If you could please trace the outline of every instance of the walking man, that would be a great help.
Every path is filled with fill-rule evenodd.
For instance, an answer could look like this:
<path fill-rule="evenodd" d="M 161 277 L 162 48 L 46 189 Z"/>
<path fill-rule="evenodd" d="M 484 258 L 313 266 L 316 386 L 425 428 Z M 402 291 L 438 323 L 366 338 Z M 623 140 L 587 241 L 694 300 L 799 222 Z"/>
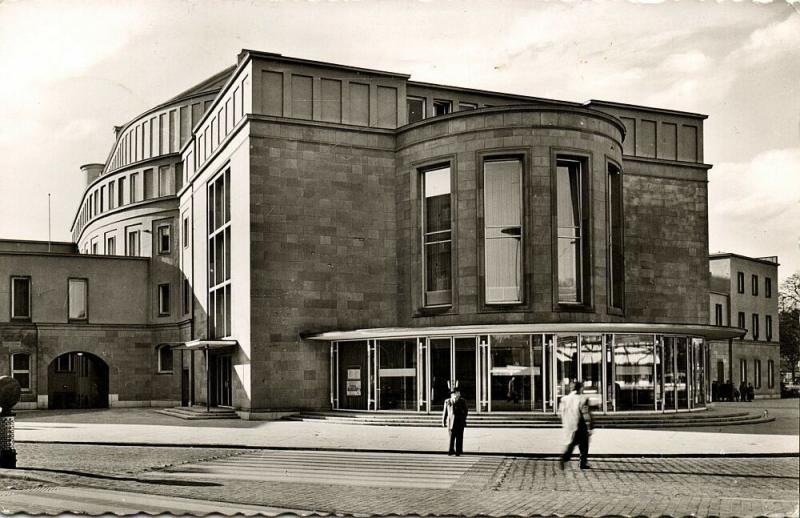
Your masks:
<path fill-rule="evenodd" d="M 443 417 L 443 427 L 447 427 L 449 431 L 449 446 L 448 455 L 453 455 L 460 456 L 463 452 L 463 435 L 467 417 L 468 409 L 466 402 L 461 396 L 459 389 L 456 387 L 451 390 L 451 397 L 444 402 Z"/>
<path fill-rule="evenodd" d="M 563 429 L 567 443 L 565 450 L 561 457 L 559 465 L 563 471 L 565 463 L 571 458 L 574 447 L 578 446 L 580 454 L 580 469 L 589 469 L 588 463 L 589 437 L 591 433 L 592 423 L 588 397 L 582 394 L 583 383 L 577 381 L 572 384 L 572 391 L 560 400 L 559 412 L 561 416 Z"/>

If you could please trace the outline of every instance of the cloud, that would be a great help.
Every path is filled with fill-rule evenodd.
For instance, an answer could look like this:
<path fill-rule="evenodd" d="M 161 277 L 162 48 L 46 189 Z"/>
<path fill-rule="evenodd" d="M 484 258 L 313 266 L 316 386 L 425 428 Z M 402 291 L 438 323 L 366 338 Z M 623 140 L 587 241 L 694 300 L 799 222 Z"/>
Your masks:
<path fill-rule="evenodd" d="M 800 197 L 800 147 L 768 150 L 759 154 L 747 163 L 720 163 L 711 170 L 709 185 L 709 215 L 710 251 L 735 252 L 757 256 L 778 255 L 781 263 L 781 278 L 800 270 Z"/>
<path fill-rule="evenodd" d="M 800 54 L 800 15 L 793 13 L 782 21 L 771 23 L 767 27 L 755 29 L 750 34 L 745 43 L 730 54 L 728 62 L 743 62 L 751 66 L 773 60 L 784 54 Z"/>

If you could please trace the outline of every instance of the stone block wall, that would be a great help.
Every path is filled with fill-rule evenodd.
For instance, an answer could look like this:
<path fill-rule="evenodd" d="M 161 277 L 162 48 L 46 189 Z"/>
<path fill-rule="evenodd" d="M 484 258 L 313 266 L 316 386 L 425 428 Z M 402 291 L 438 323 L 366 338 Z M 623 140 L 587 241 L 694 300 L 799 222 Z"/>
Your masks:
<path fill-rule="evenodd" d="M 397 287 L 394 193 L 394 139 L 391 132 L 286 121 L 277 124 L 264 120 L 251 122 L 250 208 L 252 332 L 251 336 L 252 408 L 244 410 L 269 412 L 289 408 L 321 408 L 330 405 L 329 345 L 302 340 L 303 334 L 338 329 L 391 326 L 395 324 Z"/>
<path fill-rule="evenodd" d="M 742 380 L 740 365 L 740 360 L 747 361 L 747 378 L 746 382 L 753 383 L 755 398 L 780 398 L 780 363 L 779 344 L 774 342 L 756 342 L 749 340 L 733 339 L 732 348 L 733 357 L 729 358 L 729 346 L 727 341 L 710 341 L 710 366 L 709 381 L 718 380 L 718 362 L 722 362 L 724 367 L 723 376 L 723 381 L 731 380 L 737 389 Z M 761 360 L 761 384 L 760 388 L 755 388 L 755 360 Z M 773 361 L 774 375 L 772 388 L 769 384 L 768 369 L 768 361 Z M 730 368 L 732 363 L 732 377 Z"/>

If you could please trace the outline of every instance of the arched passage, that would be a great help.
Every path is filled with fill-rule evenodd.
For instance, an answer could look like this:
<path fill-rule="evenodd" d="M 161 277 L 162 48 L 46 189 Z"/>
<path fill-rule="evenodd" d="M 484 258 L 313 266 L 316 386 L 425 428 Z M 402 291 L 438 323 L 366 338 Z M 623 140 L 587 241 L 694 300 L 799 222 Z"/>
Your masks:
<path fill-rule="evenodd" d="M 48 367 L 48 405 L 49 409 L 103 408 L 108 407 L 109 369 L 106 363 L 94 354 L 83 352 L 69 352 L 56 357 Z"/>

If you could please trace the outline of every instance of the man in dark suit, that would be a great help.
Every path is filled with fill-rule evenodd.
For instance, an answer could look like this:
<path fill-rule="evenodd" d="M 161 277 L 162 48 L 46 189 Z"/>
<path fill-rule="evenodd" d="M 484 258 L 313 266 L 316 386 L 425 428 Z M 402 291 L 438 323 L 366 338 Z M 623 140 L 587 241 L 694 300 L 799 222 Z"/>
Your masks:
<path fill-rule="evenodd" d="M 453 455 L 460 456 L 463 452 L 463 435 L 466 424 L 468 409 L 466 401 L 462 398 L 458 388 L 451 389 L 451 397 L 444 402 L 443 417 L 443 426 L 448 428 L 450 437 L 448 455 Z"/>

